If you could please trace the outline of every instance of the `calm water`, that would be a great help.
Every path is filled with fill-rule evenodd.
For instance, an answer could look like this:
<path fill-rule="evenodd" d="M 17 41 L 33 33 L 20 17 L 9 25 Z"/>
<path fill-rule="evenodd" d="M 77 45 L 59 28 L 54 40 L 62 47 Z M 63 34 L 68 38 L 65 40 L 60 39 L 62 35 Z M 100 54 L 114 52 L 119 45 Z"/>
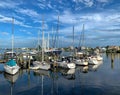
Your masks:
<path fill-rule="evenodd" d="M 30 70 L 22 70 L 14 76 L 11 76 L 5 73 L 4 72 L 3 65 L 0 65 L 0 95 L 120 95 L 120 55 L 118 54 L 111 54 L 109 55 L 103 54 L 104 59 L 103 63 L 101 63 L 97 66 L 98 65 L 94 65 L 83 67 L 80 66 L 75 69 L 71 70 L 65 70 L 61 69 L 52 71 L 46 71 L 40 70 L 34 71 Z"/>

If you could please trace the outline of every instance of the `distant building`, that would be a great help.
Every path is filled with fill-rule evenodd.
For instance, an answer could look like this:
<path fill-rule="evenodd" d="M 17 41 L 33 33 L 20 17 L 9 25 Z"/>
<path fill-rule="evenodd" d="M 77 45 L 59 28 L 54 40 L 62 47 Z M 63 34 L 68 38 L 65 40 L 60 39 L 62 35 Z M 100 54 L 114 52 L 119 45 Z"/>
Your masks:
<path fill-rule="evenodd" d="M 108 46 L 108 48 L 106 49 L 111 50 L 120 50 L 120 47 L 118 46 Z"/>

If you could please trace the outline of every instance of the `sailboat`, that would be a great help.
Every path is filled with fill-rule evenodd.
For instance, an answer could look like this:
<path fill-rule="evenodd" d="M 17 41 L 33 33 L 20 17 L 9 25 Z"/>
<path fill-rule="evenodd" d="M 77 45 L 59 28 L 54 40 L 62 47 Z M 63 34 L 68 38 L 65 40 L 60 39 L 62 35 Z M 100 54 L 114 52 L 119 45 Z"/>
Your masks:
<path fill-rule="evenodd" d="M 50 68 L 50 64 L 46 63 L 44 60 L 44 31 L 42 31 L 42 61 L 35 61 L 33 62 L 33 66 L 37 67 L 35 68 L 38 69 L 49 70 Z M 42 28 L 44 24 L 44 23 L 43 21 Z"/>
<path fill-rule="evenodd" d="M 6 72 L 12 75 L 16 74 L 19 70 L 20 68 L 17 64 L 15 60 L 13 59 L 13 54 L 14 40 L 14 18 L 12 18 L 13 27 L 12 28 L 12 58 L 10 59 L 9 60 L 9 61 L 4 64 L 4 66 L 5 72 Z"/>
<path fill-rule="evenodd" d="M 75 63 L 71 62 L 70 63 L 67 59 L 66 61 L 64 57 L 63 56 L 62 60 L 55 62 L 57 63 L 59 67 L 69 69 L 75 69 L 76 66 Z"/>
<path fill-rule="evenodd" d="M 76 65 L 80 65 L 84 66 L 88 65 L 88 63 L 87 59 L 83 58 L 81 58 L 76 57 L 74 60 L 74 61 Z M 81 35 L 81 43 L 84 44 L 84 23 L 83 25 L 83 29 Z M 81 52 L 77 52 L 77 55 L 82 55 L 82 57 L 83 57 L 83 54 L 85 53 Z M 82 41 L 83 39 L 83 43 Z M 83 36 L 83 37 L 82 38 L 82 36 Z"/>
<path fill-rule="evenodd" d="M 75 69 L 76 66 L 74 62 L 72 62 L 73 57 L 69 56 L 71 55 L 69 54 L 66 56 L 62 55 L 62 56 L 61 60 L 57 61 L 56 63 L 57 63 L 59 67 L 71 69 Z M 73 47 L 74 45 L 74 37 L 73 39 Z M 74 27 L 73 26 L 73 31 L 74 31 Z M 74 36 L 74 32 L 73 33 Z M 64 53 L 65 53 L 65 52 L 64 51 Z"/>
<path fill-rule="evenodd" d="M 33 65 L 29 67 L 31 68 L 30 69 L 36 70 L 39 69 L 39 64 L 35 63 L 38 61 L 33 61 Z M 40 31 L 38 31 L 38 52 L 37 52 L 39 56 L 40 51 L 39 50 L 40 43 L 39 39 Z"/>

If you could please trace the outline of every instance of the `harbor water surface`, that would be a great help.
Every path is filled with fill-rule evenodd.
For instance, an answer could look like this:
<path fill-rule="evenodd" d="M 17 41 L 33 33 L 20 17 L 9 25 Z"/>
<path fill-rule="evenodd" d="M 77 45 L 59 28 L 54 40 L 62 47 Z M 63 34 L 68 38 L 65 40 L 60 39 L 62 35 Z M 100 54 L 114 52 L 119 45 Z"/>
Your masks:
<path fill-rule="evenodd" d="M 12 76 L 4 72 L 3 64 L 0 64 L 0 95 L 120 95 L 120 54 L 103 54 L 103 56 L 104 60 L 98 65 L 81 66 L 77 66 L 75 70 L 74 69 L 70 70 L 60 69 L 55 69 L 51 71 L 37 70 L 35 70 L 21 69 L 16 75 Z"/>

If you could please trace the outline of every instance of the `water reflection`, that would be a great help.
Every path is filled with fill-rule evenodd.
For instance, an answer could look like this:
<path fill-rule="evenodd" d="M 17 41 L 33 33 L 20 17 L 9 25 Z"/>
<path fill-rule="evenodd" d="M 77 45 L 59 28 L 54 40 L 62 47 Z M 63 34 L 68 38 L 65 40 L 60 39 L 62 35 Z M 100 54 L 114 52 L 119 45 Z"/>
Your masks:
<path fill-rule="evenodd" d="M 46 76 L 50 77 L 50 71 L 48 70 L 33 70 L 35 76 Z"/>
<path fill-rule="evenodd" d="M 112 71 L 114 68 L 114 64 L 116 64 L 120 62 L 120 54 L 119 53 L 115 54 L 117 53 L 107 53 L 109 54 L 105 54 L 107 55 L 107 59 L 110 60 L 111 66 L 110 64 Z"/>
<path fill-rule="evenodd" d="M 103 63 L 102 61 L 99 61 L 99 63 L 94 65 L 89 65 L 89 71 L 97 71 L 98 69 Z"/>
<path fill-rule="evenodd" d="M 60 71 L 62 76 L 66 79 L 71 80 L 75 80 L 75 69 L 61 69 L 58 71 Z"/>
<path fill-rule="evenodd" d="M 14 74 L 16 75 L 11 75 L 5 72 L 4 73 L 4 77 L 10 84 L 10 95 L 13 95 L 13 91 L 14 85 L 19 76 L 19 73 Z"/>
<path fill-rule="evenodd" d="M 114 61 L 115 57 L 114 54 L 111 54 L 111 69 L 114 69 Z"/>
<path fill-rule="evenodd" d="M 5 72 L 4 73 L 5 80 L 6 78 L 7 80 L 8 81 L 12 84 L 14 84 L 18 78 L 19 77 L 19 73 L 14 74 L 16 75 L 11 75 Z"/>
<path fill-rule="evenodd" d="M 56 68 L 52 70 L 48 71 L 42 70 L 37 70 L 21 69 L 18 74 L 19 75 L 14 76 L 10 76 L 10 75 L 3 72 L 1 72 L 0 77 L 0 88 L 4 87 L 2 88 L 4 89 L 0 90 L 0 95 L 5 93 L 5 95 L 13 94 L 16 95 L 64 95 L 95 95 L 120 95 L 119 88 L 120 90 L 120 80 L 119 82 L 120 76 L 119 77 L 120 71 L 120 56 L 116 54 L 109 54 L 108 57 L 105 54 L 103 55 L 104 59 L 102 63 L 101 61 L 98 65 L 78 66 L 74 69 L 67 70 L 65 69 Z M 2 71 L 4 70 L 2 66 L 0 67 L 0 71 Z M 10 90 L 11 88 L 11 92 L 10 94 Z"/>
<path fill-rule="evenodd" d="M 88 73 L 88 66 L 77 66 L 76 69 L 77 70 L 80 72 L 84 73 Z"/>

